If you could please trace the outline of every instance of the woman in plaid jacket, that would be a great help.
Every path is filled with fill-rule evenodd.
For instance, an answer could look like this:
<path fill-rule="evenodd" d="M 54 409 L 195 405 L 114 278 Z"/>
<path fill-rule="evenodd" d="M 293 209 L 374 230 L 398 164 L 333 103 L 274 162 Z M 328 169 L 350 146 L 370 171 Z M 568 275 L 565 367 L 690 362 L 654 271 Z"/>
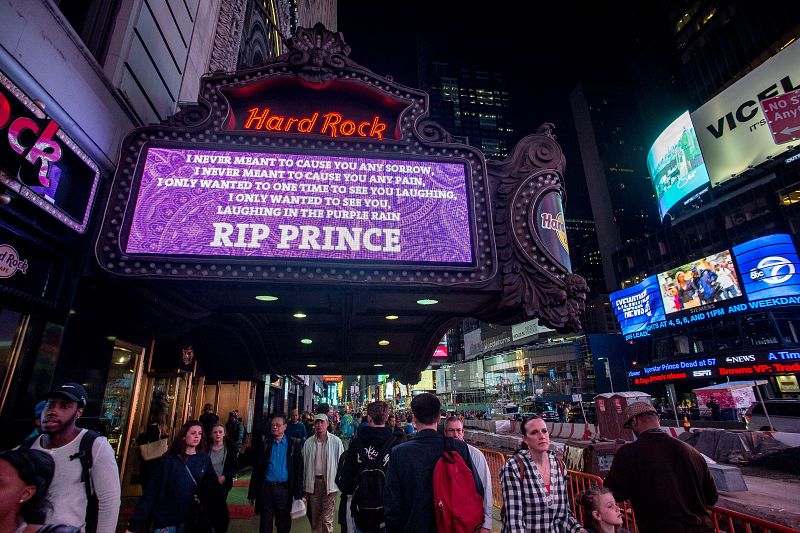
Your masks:
<path fill-rule="evenodd" d="M 524 447 L 507 461 L 502 470 L 501 477 L 504 504 L 503 523 L 503 533 L 586 533 L 569 508 L 567 481 L 563 465 L 549 449 L 550 443 L 546 423 L 538 417 L 530 417 L 523 420 L 521 425 Z"/>

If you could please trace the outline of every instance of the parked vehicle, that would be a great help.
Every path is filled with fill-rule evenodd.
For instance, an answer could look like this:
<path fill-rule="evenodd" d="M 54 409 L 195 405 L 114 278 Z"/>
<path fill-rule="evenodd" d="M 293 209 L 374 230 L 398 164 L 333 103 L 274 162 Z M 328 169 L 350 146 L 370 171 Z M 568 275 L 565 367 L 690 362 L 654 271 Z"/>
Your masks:
<path fill-rule="evenodd" d="M 772 424 L 772 430 L 776 431 L 787 432 L 800 433 L 800 400 L 765 400 L 764 402 Z M 770 431 L 770 425 L 761 402 L 755 402 L 750 406 L 746 412 L 745 417 L 748 423 L 748 428 L 752 430 L 766 431 Z"/>

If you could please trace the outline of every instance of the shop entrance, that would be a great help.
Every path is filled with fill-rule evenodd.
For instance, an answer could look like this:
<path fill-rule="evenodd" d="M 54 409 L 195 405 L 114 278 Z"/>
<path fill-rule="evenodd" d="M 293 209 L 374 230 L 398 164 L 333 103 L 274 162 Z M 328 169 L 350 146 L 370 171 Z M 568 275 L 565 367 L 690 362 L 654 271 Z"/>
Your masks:
<path fill-rule="evenodd" d="M 132 406 L 131 429 L 122 441 L 126 449 L 121 464 L 122 497 L 142 495 L 142 476 L 148 468 L 140 458 L 139 443 L 148 439 L 138 438 L 147 433 L 149 426 L 156 426 L 151 429 L 171 442 L 183 423 L 192 415 L 194 410 L 192 393 L 202 389 L 202 382 L 198 388 L 197 379 L 193 379 L 193 373 L 181 370 L 162 372 L 145 372 L 133 397 Z"/>

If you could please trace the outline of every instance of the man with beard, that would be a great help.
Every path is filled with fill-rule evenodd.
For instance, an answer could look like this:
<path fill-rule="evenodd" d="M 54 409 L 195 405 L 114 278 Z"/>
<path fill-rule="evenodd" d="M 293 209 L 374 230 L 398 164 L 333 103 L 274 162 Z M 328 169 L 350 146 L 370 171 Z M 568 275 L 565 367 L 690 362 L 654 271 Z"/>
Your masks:
<path fill-rule="evenodd" d="M 54 504 L 47 512 L 46 523 L 58 523 L 74 526 L 91 533 L 115 533 L 120 506 L 120 483 L 117 465 L 113 450 L 106 438 L 100 436 L 95 432 L 77 427 L 76 422 L 83 413 L 87 403 L 87 393 L 81 385 L 76 383 L 66 383 L 51 391 L 46 397 L 46 404 L 41 415 L 41 425 L 42 435 L 26 441 L 21 447 L 44 451 L 52 457 L 55 463 L 54 477 L 48 491 L 48 500 Z M 87 466 L 90 480 L 83 481 L 83 472 Z M 97 502 L 96 510 L 90 503 L 96 496 Z"/>

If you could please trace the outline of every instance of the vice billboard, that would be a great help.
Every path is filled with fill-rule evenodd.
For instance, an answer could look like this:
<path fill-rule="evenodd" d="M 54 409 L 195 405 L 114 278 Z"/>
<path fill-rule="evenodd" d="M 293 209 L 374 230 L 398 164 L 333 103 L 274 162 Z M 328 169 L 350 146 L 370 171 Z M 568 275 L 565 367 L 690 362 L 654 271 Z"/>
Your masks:
<path fill-rule="evenodd" d="M 652 330 L 683 325 L 729 314 L 755 309 L 800 304 L 800 260 L 790 235 L 774 234 L 755 239 L 734 247 L 702 258 L 647 278 L 640 283 L 611 294 L 610 301 L 623 333 L 629 339 L 649 335 Z"/>
<path fill-rule="evenodd" d="M 661 133 L 649 150 L 647 162 L 662 218 L 675 206 L 690 201 L 710 187 L 718 186 L 738 176 L 747 170 L 781 154 L 791 147 L 789 143 L 800 140 L 800 40 L 787 47 L 695 111 L 682 114 Z"/>

